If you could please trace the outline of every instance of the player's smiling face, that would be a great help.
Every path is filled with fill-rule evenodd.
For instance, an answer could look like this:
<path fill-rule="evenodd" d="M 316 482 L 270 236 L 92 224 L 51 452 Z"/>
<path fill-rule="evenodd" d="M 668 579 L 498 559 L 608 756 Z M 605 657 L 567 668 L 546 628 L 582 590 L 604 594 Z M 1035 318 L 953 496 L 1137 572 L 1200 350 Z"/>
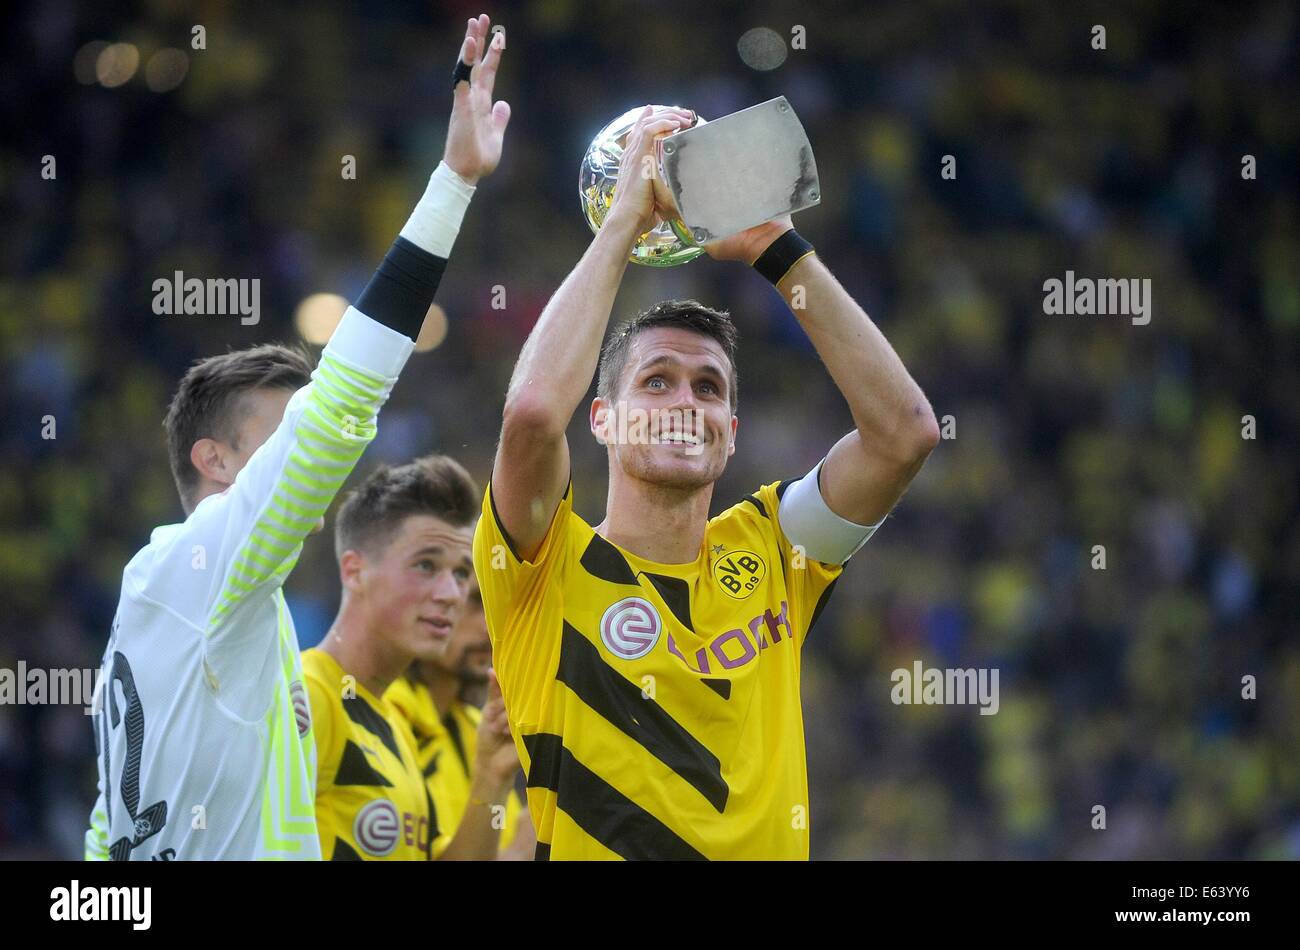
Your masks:
<path fill-rule="evenodd" d="M 390 648 L 415 658 L 429 659 L 444 652 L 454 627 L 464 609 L 472 574 L 472 526 L 456 528 L 433 516 L 424 514 L 407 516 L 384 550 L 374 556 L 363 556 L 356 582 L 371 621 L 370 627 L 387 641 Z"/>
<path fill-rule="evenodd" d="M 721 345 L 711 337 L 676 327 L 653 327 L 632 339 L 613 406 L 598 397 L 592 408 L 592 431 L 609 445 L 611 462 L 632 478 L 669 487 L 689 489 L 711 484 L 720 476 L 733 450 L 737 421 L 731 409 L 729 361 Z"/>

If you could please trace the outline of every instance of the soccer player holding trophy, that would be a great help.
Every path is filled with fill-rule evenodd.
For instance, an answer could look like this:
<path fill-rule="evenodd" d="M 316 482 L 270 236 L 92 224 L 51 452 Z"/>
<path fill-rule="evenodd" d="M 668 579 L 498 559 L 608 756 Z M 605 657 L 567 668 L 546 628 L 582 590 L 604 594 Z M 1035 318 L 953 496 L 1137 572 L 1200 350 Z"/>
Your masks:
<path fill-rule="evenodd" d="M 928 401 L 883 336 L 794 227 L 788 214 L 821 200 L 810 148 L 784 98 L 705 124 L 686 109 L 648 107 L 601 133 L 585 161 L 581 188 L 596 237 L 547 305 L 523 348 L 507 392 L 498 451 L 475 537 L 474 558 L 510 725 L 526 774 L 540 859 L 806 859 L 809 853 L 807 768 L 800 698 L 801 648 L 849 557 L 876 531 L 939 440 L 937 423 Z M 728 314 L 689 300 L 662 301 L 615 331 L 601 347 L 628 259 L 668 265 L 701 253 L 751 266 L 779 289 L 848 404 L 855 425 L 802 479 L 770 482 L 710 519 L 713 487 L 738 444 L 736 330 Z M 606 448 L 609 474 L 605 518 L 593 527 L 575 513 L 566 430 L 595 373 L 598 392 L 589 409 L 590 431 Z M 609 156 L 618 157 L 616 180 L 610 181 Z"/>

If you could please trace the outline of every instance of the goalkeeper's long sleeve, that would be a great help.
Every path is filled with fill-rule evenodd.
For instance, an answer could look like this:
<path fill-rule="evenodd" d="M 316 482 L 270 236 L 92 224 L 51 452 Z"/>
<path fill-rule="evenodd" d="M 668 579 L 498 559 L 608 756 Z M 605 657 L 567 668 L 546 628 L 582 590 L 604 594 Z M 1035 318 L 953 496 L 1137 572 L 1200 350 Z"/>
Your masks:
<path fill-rule="evenodd" d="M 84 859 L 88 861 L 105 861 L 109 858 L 108 835 L 108 821 L 104 796 L 101 791 L 92 809 L 90 817 L 90 825 L 84 837 Z"/>
<path fill-rule="evenodd" d="M 443 165 L 436 172 L 399 243 L 331 338 L 308 385 L 292 395 L 280 424 L 224 492 L 204 498 L 183 524 L 159 527 L 124 571 L 122 593 L 101 672 L 101 702 L 96 717 L 101 787 L 85 840 L 86 858 L 320 858 L 314 811 L 315 751 L 296 635 L 281 589 L 311 531 L 376 433 L 376 417 L 414 347 L 413 339 L 436 287 L 472 188 Z"/>

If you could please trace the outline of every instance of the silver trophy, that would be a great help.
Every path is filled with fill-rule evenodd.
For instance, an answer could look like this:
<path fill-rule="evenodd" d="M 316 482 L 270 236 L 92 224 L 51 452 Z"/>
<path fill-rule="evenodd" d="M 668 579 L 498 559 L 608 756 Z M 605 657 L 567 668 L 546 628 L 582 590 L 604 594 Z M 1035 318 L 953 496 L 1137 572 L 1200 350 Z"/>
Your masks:
<path fill-rule="evenodd" d="M 665 221 L 639 237 L 629 260 L 655 266 L 672 266 L 690 261 L 704 252 L 703 244 L 820 203 L 820 191 L 813 151 L 801 124 L 785 97 L 779 97 L 709 122 L 699 117 L 693 126 L 663 138 L 658 173 L 673 204 Z M 582 161 L 579 180 L 580 199 L 586 219 L 594 234 L 600 227 L 612 203 L 627 136 L 644 106 L 631 109 L 604 127 L 590 145 Z"/>

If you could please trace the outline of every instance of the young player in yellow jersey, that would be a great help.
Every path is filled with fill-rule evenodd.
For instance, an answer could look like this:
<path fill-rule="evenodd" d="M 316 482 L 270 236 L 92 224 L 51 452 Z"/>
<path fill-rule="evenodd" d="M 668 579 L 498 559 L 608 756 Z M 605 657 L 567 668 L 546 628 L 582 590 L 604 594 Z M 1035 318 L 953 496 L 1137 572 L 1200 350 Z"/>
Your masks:
<path fill-rule="evenodd" d="M 435 649 L 428 658 L 421 658 L 389 687 L 384 699 L 399 709 L 409 723 L 417 745 L 417 756 L 439 819 L 440 833 L 431 846 L 434 858 L 442 855 L 463 822 L 480 823 L 487 834 L 499 835 L 498 860 L 532 860 L 536 842 L 527 810 L 513 786 L 520 764 L 510 735 L 499 727 L 505 716 L 500 690 L 491 670 L 491 647 L 478 584 L 472 579 L 466 606 L 443 649 Z"/>
<path fill-rule="evenodd" d="M 498 452 L 475 538 L 475 563 L 493 643 L 494 660 L 527 781 L 540 858 L 806 859 L 809 851 L 806 758 L 800 699 L 800 650 L 844 563 L 879 526 L 937 443 L 939 429 L 928 401 L 876 327 L 784 218 L 708 245 L 712 258 L 750 263 L 784 296 L 846 402 L 855 425 L 802 480 L 769 483 L 710 519 L 713 488 L 737 444 L 735 330 L 729 316 L 692 301 L 667 301 L 640 315 L 600 346 L 632 246 L 660 215 L 649 167 L 657 139 L 692 122 L 691 112 L 647 108 L 629 134 L 612 207 L 586 253 L 549 302 L 523 348 L 507 394 Z M 607 447 L 609 479 L 605 519 L 593 527 L 575 513 L 566 429 L 598 368 L 598 394 L 590 408 L 590 429 Z M 763 445 L 772 466 L 789 464 L 788 447 Z"/>
<path fill-rule="evenodd" d="M 321 645 L 302 654 L 317 747 L 316 813 L 323 857 L 329 860 L 428 860 L 439 831 L 439 815 L 429 796 L 408 721 L 383 695 L 417 657 L 445 644 L 465 605 L 471 575 L 470 546 L 479 490 L 461 466 L 447 457 L 430 456 L 402 466 L 375 470 L 341 505 L 336 524 L 336 543 L 343 593 L 339 614 Z M 468 827 L 445 846 L 442 858 L 486 859 L 496 855 L 496 833 Z M 488 724 L 488 742 L 510 742 L 502 710 Z"/>

